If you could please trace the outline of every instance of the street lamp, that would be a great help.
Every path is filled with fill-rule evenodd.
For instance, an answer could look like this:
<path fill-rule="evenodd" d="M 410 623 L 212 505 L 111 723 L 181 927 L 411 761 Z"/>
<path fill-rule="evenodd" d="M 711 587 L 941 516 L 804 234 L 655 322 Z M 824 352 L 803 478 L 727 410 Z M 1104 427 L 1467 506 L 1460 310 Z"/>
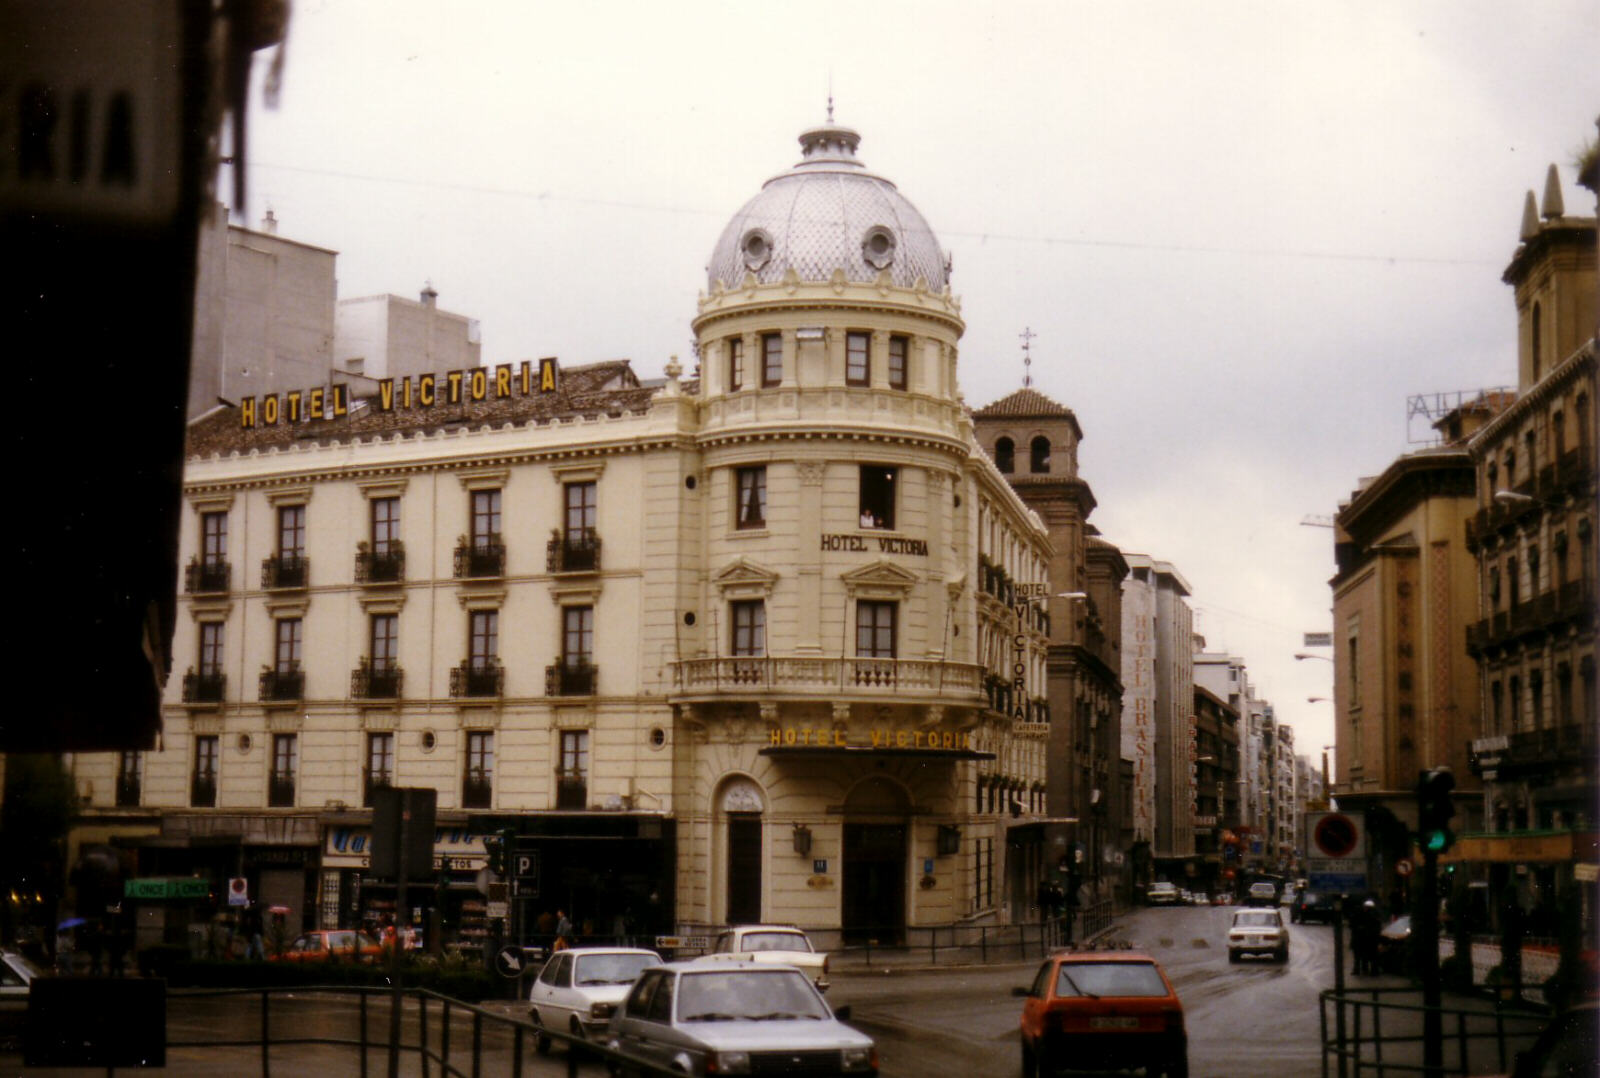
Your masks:
<path fill-rule="evenodd" d="M 1309 696 L 1306 698 L 1308 703 L 1325 702 L 1334 702 L 1332 698 L 1317 696 Z"/>
<path fill-rule="evenodd" d="M 1305 652 L 1298 652 L 1293 655 L 1296 660 L 1317 659 L 1333 663 L 1335 660 L 1327 656 Z"/>
<path fill-rule="evenodd" d="M 1507 489 L 1501 489 L 1493 492 L 1492 501 L 1509 509 L 1526 509 L 1535 506 L 1543 506 L 1548 508 L 1559 509 L 1564 508 L 1561 503 L 1548 499 L 1530 495 Z"/>

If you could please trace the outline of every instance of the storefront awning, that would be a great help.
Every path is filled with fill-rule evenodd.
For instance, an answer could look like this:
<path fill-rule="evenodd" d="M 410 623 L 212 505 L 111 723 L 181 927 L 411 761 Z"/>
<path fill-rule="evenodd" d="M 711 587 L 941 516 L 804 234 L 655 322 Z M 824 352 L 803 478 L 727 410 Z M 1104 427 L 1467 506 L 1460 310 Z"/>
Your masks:
<path fill-rule="evenodd" d="M 967 749 L 951 749 L 835 746 L 813 745 L 767 746 L 759 750 L 759 755 L 785 758 L 816 757 L 834 759 L 852 759 L 857 760 L 891 758 L 903 759 L 912 758 L 956 761 L 961 760 L 996 760 L 996 753 Z"/>
<path fill-rule="evenodd" d="M 1492 863 L 1549 863 L 1553 862 L 1596 863 L 1598 835 L 1594 832 L 1524 832 L 1504 834 L 1471 834 L 1461 836 L 1453 849 L 1440 858 L 1441 862 L 1458 861 Z"/>

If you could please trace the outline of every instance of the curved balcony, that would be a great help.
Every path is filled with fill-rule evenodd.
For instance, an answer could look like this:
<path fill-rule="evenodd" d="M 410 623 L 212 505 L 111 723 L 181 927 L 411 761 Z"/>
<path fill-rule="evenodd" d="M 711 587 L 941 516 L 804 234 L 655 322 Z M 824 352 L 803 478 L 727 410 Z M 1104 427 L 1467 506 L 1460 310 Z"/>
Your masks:
<path fill-rule="evenodd" d="M 893 699 L 904 702 L 940 703 L 979 706 L 985 702 L 984 667 L 976 664 L 924 660 L 845 657 L 782 657 L 764 656 L 682 660 L 671 664 L 671 698 L 676 701 L 709 700 L 758 696 Z"/>

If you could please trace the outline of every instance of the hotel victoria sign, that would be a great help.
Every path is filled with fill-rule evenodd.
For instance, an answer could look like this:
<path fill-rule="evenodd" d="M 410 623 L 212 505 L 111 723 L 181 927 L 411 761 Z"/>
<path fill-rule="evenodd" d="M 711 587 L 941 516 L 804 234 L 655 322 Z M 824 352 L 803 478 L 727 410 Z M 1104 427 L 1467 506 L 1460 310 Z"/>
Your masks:
<path fill-rule="evenodd" d="M 381 412 L 474 402 L 543 395 L 559 390 L 559 366 L 554 356 L 539 359 L 536 373 L 533 361 L 524 360 L 515 368 L 509 364 L 450 371 L 441 376 L 430 373 L 411 378 L 377 380 L 377 393 L 368 401 Z M 242 428 L 335 419 L 349 415 L 350 405 L 348 387 L 340 383 L 297 391 L 247 398 L 239 402 L 239 424 Z"/>

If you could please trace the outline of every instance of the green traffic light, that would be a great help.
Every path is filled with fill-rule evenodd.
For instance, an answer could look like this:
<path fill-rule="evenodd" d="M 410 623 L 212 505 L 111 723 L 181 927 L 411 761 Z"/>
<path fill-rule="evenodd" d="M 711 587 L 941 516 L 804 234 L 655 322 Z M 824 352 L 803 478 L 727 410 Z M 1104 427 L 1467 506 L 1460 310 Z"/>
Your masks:
<path fill-rule="evenodd" d="M 1422 846 L 1426 851 L 1436 853 L 1445 851 L 1452 845 L 1454 836 L 1447 830 L 1434 830 L 1425 833 L 1422 837 Z"/>

